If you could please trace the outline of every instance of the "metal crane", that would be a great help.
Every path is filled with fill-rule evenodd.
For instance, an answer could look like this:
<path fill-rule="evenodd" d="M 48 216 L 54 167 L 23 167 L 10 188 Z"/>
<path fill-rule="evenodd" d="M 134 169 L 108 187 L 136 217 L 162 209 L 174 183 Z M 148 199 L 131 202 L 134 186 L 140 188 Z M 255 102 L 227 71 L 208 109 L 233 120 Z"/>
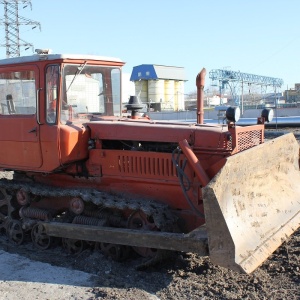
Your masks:
<path fill-rule="evenodd" d="M 242 100 L 241 98 L 242 114 L 243 112 L 243 90 L 244 84 L 252 85 L 251 84 L 259 85 L 266 88 L 272 86 L 276 94 L 276 88 L 280 88 L 284 83 L 282 79 L 246 73 L 243 73 L 239 71 L 235 71 L 222 69 L 214 69 L 209 72 L 209 77 L 213 82 L 218 83 L 220 90 L 220 94 L 223 89 L 227 84 L 229 86 L 232 94 L 232 96 L 235 101 L 236 105 L 240 105 L 240 99 L 238 93 L 238 85 L 241 84 L 241 92 Z"/>

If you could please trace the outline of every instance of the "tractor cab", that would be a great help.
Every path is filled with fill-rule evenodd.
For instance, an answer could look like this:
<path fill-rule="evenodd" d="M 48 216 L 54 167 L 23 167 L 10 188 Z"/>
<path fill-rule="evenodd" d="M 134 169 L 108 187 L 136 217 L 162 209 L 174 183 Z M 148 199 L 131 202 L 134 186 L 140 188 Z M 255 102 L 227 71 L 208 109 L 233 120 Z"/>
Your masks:
<path fill-rule="evenodd" d="M 124 64 L 121 60 L 114 58 L 84 55 L 73 55 L 51 54 L 46 50 L 38 50 L 36 55 L 4 59 L 0 61 L 0 169 L 29 170 L 44 172 L 53 172 L 61 167 L 87 158 L 88 150 L 89 129 L 84 124 L 93 116 L 119 116 L 121 112 L 121 68 Z"/>
<path fill-rule="evenodd" d="M 119 116 L 121 111 L 120 101 L 121 97 L 120 92 L 121 79 L 120 74 L 120 69 L 113 67 L 97 65 L 88 65 L 85 60 L 83 63 L 75 63 L 63 64 L 62 66 L 56 65 L 49 66 L 46 71 L 46 83 L 48 92 L 46 101 L 47 109 L 47 123 L 51 124 L 55 124 L 59 122 L 62 124 L 84 122 L 88 118 L 94 115 L 109 116 Z M 56 101 L 59 96 L 60 101 Z"/>

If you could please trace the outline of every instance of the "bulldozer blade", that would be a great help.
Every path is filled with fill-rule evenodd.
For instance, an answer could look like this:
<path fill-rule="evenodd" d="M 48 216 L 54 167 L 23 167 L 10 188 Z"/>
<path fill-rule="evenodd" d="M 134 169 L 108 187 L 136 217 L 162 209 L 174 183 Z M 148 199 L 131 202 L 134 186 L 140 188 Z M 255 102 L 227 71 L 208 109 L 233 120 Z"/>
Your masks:
<path fill-rule="evenodd" d="M 213 263 L 236 271 L 250 273 L 263 263 L 300 225 L 300 183 L 299 160 L 299 146 L 293 134 L 290 133 L 250 149 L 229 157 L 225 165 L 203 190 L 204 205 L 210 258 Z"/>

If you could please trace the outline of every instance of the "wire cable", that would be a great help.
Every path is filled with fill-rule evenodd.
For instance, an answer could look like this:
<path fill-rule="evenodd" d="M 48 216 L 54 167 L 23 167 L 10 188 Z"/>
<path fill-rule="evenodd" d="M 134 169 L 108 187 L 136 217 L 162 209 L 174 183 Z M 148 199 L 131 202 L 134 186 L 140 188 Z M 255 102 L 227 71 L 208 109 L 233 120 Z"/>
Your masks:
<path fill-rule="evenodd" d="M 185 158 L 182 164 L 182 167 L 180 167 L 180 161 L 181 149 L 178 147 L 172 151 L 172 161 L 177 171 L 180 184 L 181 187 L 184 195 L 189 205 L 196 215 L 202 218 L 205 218 L 204 214 L 195 207 L 187 192 L 189 191 L 191 187 L 191 183 L 188 177 L 184 171 L 185 168 L 187 163 L 187 161 Z"/>

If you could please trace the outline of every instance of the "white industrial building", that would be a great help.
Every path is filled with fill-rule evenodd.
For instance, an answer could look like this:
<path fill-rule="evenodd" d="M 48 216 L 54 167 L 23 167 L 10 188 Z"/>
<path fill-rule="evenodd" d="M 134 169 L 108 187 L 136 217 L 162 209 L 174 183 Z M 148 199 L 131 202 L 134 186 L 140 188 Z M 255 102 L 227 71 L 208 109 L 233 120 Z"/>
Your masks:
<path fill-rule="evenodd" d="M 134 83 L 130 81 L 130 78 L 131 74 L 129 73 L 122 73 L 122 102 L 127 103 L 130 97 L 131 96 L 135 94 L 135 88 Z"/>
<path fill-rule="evenodd" d="M 147 105 L 148 109 L 152 111 L 180 111 L 184 110 L 184 81 L 186 81 L 184 72 L 184 68 L 180 67 L 144 64 L 134 67 L 129 81 L 134 81 L 135 87 L 135 95 L 138 96 L 141 102 Z"/>

